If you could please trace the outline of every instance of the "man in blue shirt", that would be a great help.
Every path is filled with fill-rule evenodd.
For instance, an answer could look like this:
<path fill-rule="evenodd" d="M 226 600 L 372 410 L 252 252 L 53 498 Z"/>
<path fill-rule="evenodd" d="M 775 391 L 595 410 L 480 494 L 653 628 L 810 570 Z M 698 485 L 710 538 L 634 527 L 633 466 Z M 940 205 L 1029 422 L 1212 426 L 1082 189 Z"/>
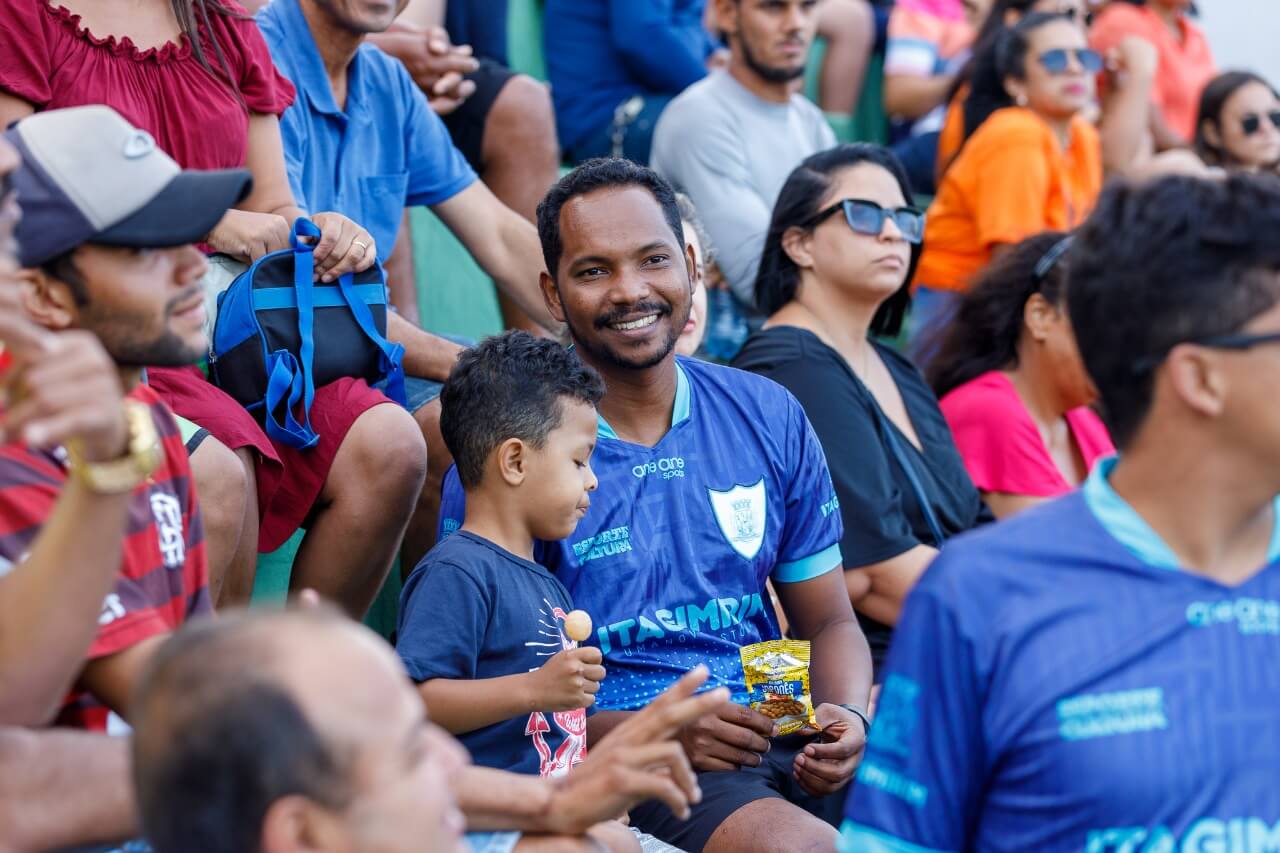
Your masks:
<path fill-rule="evenodd" d="M 781 386 L 751 374 L 674 356 L 674 345 L 689 315 L 694 255 L 686 243 L 673 191 L 656 173 L 627 161 L 610 160 L 578 168 L 554 187 L 539 209 L 539 228 L 548 269 L 541 286 L 553 316 L 567 324 L 580 358 L 601 373 L 606 383 L 592 464 L 600 485 L 573 538 L 544 546 L 539 556 L 592 619 L 607 671 L 587 728 L 592 745 L 699 662 L 711 668 L 711 683 L 730 687 L 734 700 L 685 731 L 684 746 L 699 774 L 703 797 L 686 824 L 655 803 L 632 811 L 633 825 L 685 850 L 736 851 L 831 848 L 837 839 L 834 827 L 844 789 L 861 755 L 871 674 L 869 654 L 845 591 L 839 547 L 841 521 L 824 455 L 798 403 Z M 818 721 L 834 738 L 830 744 L 802 735 L 772 738 L 774 721 L 747 707 L 740 647 L 780 636 L 766 582 L 772 580 L 794 637 L 812 641 L 812 693 Z M 443 512 L 446 531 L 463 517 L 456 471 L 448 474 Z"/>
<path fill-rule="evenodd" d="M 668 102 L 706 74 L 708 61 L 718 46 L 703 26 L 704 0 L 547 0 L 544 19 L 547 64 L 561 145 L 576 162 L 599 156 L 622 156 L 647 164 L 654 125 Z"/>
<path fill-rule="evenodd" d="M 543 267 L 534 226 L 501 203 L 476 177 L 403 64 L 364 42 L 368 34 L 386 31 L 408 0 L 384 6 L 337 0 L 276 0 L 258 12 L 257 19 L 278 68 L 296 85 L 297 99 L 280 119 L 286 163 L 293 195 L 305 209 L 337 210 L 367 228 L 380 261 L 391 255 L 405 207 L 428 205 L 456 235 L 481 266 L 528 315 L 545 326 L 553 325 L 537 289 L 536 274 Z M 431 545 L 440 474 L 449 455 L 439 434 L 437 394 L 461 348 L 455 343 L 427 333 L 397 315 L 388 314 L 388 338 L 404 345 L 410 408 L 423 431 L 432 462 L 417 519 L 406 535 L 403 553 L 407 562 L 417 560 Z"/>
<path fill-rule="evenodd" d="M 843 834 L 845 851 L 1086 851 L 1090 853 L 1259 852 L 1280 846 L 1280 676 L 1280 409 L 1280 182 L 1273 178 L 1238 176 L 1215 182 L 1182 177 L 1109 190 L 1071 248 L 1068 308 L 1081 350 L 1121 456 L 1098 465 L 1081 491 L 949 544 L 910 595 L 898 626 L 868 750 L 852 794 Z"/>

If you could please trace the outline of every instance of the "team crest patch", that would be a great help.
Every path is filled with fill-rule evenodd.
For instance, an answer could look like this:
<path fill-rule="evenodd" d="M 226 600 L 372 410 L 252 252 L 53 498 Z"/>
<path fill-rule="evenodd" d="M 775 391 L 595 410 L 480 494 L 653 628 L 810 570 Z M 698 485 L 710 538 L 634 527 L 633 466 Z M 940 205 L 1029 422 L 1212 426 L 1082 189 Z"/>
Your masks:
<path fill-rule="evenodd" d="M 708 490 L 711 505 L 721 530 L 728 542 L 740 555 L 749 560 L 754 558 L 761 548 L 765 529 L 767 510 L 765 482 L 763 477 L 756 484 L 749 486 L 737 486 L 727 491 Z"/>

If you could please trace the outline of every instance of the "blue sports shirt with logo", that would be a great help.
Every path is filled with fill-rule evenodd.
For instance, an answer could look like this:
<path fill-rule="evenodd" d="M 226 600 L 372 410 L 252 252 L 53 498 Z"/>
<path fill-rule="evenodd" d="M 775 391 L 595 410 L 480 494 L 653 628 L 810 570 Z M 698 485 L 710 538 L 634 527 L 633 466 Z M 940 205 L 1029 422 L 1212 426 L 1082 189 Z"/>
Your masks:
<path fill-rule="evenodd" d="M 671 429 L 653 448 L 622 441 L 602 418 L 591 464 L 600 482 L 587 513 L 568 541 L 542 544 L 537 556 L 568 589 L 577 607 L 590 613 L 596 630 L 591 643 L 602 648 L 608 673 L 597 697 L 596 710 L 633 710 L 643 707 L 691 667 L 704 662 L 711 671 L 709 686 L 728 685 L 739 703 L 747 698 L 739 647 L 780 636 L 765 583 L 771 578 L 778 583 L 801 582 L 841 568 L 842 520 L 822 449 L 798 402 L 776 382 L 734 369 L 677 357 L 677 389 Z M 442 534 L 459 528 L 465 501 L 455 471 L 449 471 L 443 487 Z"/>
<path fill-rule="evenodd" d="M 1275 531 L 1264 569 L 1234 588 L 1183 570 L 1171 550 L 1107 482 L 1115 458 L 1102 462 L 1079 492 L 948 544 L 909 597 L 895 635 L 869 744 L 849 800 L 840 850 L 876 853 L 931 853 L 935 851 L 1079 851 L 1086 853 L 1261 853 L 1280 850 L 1280 523 Z"/>

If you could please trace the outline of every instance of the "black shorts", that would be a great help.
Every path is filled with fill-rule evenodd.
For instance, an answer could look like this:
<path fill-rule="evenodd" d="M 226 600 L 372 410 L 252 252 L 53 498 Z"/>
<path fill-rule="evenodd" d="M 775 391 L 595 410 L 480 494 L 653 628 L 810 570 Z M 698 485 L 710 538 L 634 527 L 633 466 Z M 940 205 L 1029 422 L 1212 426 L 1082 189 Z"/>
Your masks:
<path fill-rule="evenodd" d="M 510 80 L 516 76 L 516 72 L 491 59 L 480 58 L 478 69 L 464 78 L 475 83 L 476 90 L 458 109 L 442 118 L 455 144 L 476 172 L 482 172 L 484 130 L 489 115 L 501 91 Z"/>
<path fill-rule="evenodd" d="M 826 797 L 814 797 L 802 789 L 792 776 L 794 759 L 813 738 L 793 735 L 773 739 L 772 746 L 760 767 L 718 772 L 701 772 L 697 774 L 703 797 L 700 803 L 692 807 L 690 819 L 682 821 L 659 801 L 651 801 L 631 810 L 630 817 L 633 826 L 689 853 L 699 853 L 720 825 L 732 814 L 749 803 L 768 798 L 784 799 L 835 827 L 839 826 L 843 814 L 847 788 Z"/>

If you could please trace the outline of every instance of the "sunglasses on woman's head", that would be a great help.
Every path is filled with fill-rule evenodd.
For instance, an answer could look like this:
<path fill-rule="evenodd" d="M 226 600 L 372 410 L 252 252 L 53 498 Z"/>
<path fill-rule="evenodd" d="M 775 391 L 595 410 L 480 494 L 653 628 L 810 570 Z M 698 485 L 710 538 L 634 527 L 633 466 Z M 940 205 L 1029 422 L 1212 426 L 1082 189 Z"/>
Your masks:
<path fill-rule="evenodd" d="M 1079 48 L 1075 49 L 1055 49 L 1049 50 L 1039 55 L 1038 60 L 1045 70 L 1054 75 L 1065 74 L 1069 70 L 1070 59 L 1073 55 L 1083 71 L 1091 74 L 1100 72 L 1104 64 L 1101 54 L 1089 48 Z"/>
<path fill-rule="evenodd" d="M 1241 128 L 1246 136 L 1251 136 L 1258 132 L 1262 126 L 1262 121 L 1264 117 L 1269 120 L 1276 129 L 1280 131 L 1280 110 L 1273 110 L 1261 115 L 1254 113 L 1244 115 L 1241 119 Z"/>
<path fill-rule="evenodd" d="M 925 223 L 925 213 L 917 208 L 906 206 L 888 210 L 874 201 L 855 199 L 844 199 L 819 212 L 812 220 L 813 226 L 818 224 L 836 212 L 843 210 L 845 220 L 853 232 L 870 236 L 881 235 L 886 219 L 892 219 L 906 241 L 915 244 L 922 242 Z"/>

